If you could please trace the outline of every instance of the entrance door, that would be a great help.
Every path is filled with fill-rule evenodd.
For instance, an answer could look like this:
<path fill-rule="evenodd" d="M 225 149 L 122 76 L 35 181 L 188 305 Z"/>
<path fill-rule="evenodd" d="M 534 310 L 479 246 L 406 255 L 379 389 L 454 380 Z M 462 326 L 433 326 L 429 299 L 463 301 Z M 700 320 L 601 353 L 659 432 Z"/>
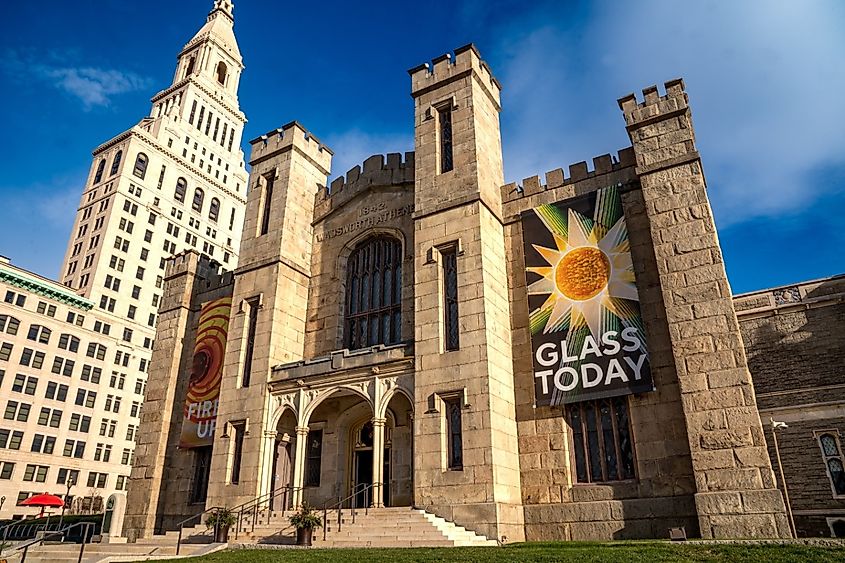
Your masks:
<path fill-rule="evenodd" d="M 271 486 L 270 491 L 274 492 L 278 489 L 290 485 L 292 481 L 291 468 L 291 442 L 276 440 L 275 445 L 275 449 L 276 455 L 273 461 L 273 466 L 271 476 Z M 288 507 L 283 506 L 290 495 L 283 491 L 278 491 L 278 496 L 274 496 L 272 500 L 272 508 L 275 510 L 283 510 Z"/>
<path fill-rule="evenodd" d="M 359 450 L 355 452 L 354 469 L 354 478 L 353 491 L 355 494 L 354 499 L 354 507 L 359 508 L 363 508 L 369 506 L 372 493 L 367 487 L 372 485 L 373 471 L 373 454 L 372 450 Z"/>

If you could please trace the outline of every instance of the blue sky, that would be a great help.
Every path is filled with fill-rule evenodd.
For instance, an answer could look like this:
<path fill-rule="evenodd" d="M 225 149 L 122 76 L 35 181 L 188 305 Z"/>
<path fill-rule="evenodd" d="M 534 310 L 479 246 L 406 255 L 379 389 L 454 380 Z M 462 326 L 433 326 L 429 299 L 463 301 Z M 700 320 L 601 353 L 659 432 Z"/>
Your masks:
<path fill-rule="evenodd" d="M 834 1 L 746 1 L 532 2 L 472 0 L 465 2 L 291 2 L 235 0 L 236 30 L 246 66 L 240 89 L 241 106 L 249 118 L 245 140 L 292 120 L 299 120 L 336 152 L 333 175 L 341 174 L 373 153 L 412 150 L 412 107 L 407 69 L 466 43 L 475 42 L 503 85 L 502 131 L 506 181 L 514 181 L 625 147 L 628 143 L 616 98 L 678 76 L 685 78 L 709 190 L 732 287 L 741 292 L 845 272 L 845 63 L 845 3 Z M 0 84 L 2 88 L 0 152 L 0 249 L 18 265 L 56 277 L 93 148 L 147 116 L 150 96 L 170 83 L 177 53 L 202 24 L 213 0 L 9 2 L 0 25 Z"/>

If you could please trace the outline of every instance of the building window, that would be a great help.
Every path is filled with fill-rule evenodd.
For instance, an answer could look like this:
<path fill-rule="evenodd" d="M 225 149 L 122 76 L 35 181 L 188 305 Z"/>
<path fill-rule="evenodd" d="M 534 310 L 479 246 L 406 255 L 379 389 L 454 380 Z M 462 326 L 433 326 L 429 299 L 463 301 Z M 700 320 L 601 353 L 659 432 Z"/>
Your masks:
<path fill-rule="evenodd" d="M 218 221 L 220 209 L 220 201 L 216 198 L 212 198 L 210 205 L 209 214 L 209 218 L 211 221 L 216 223 Z"/>
<path fill-rule="evenodd" d="M 11 462 L 2 462 L 0 465 L 0 479 L 7 480 L 11 479 L 14 469 L 15 464 Z"/>
<path fill-rule="evenodd" d="M 394 344 L 401 340 L 402 245 L 397 239 L 387 236 L 377 236 L 368 239 L 359 244 L 351 254 L 347 263 L 345 330 L 344 334 L 345 346 L 350 349 L 355 349 L 378 344 Z"/>
<path fill-rule="evenodd" d="M 441 251 L 443 278 L 445 349 L 451 351 L 459 349 L 458 283 L 457 276 L 457 246 L 452 247 Z"/>
<path fill-rule="evenodd" d="M 323 430 L 313 430 L 308 432 L 306 452 L 304 485 L 316 487 L 320 486 L 321 469 L 322 440 L 323 434 Z"/>
<path fill-rule="evenodd" d="M 197 108 L 197 100 L 193 100 L 189 118 L 189 124 L 193 125 L 195 117 L 195 113 Z M 193 64 L 193 59 L 190 60 L 188 74 L 191 72 Z"/>
<path fill-rule="evenodd" d="M 635 475 L 633 449 L 629 422 L 627 397 L 617 397 L 595 401 L 590 401 L 567 405 L 566 416 L 572 431 L 575 461 L 576 479 L 578 483 L 594 483 L 633 479 Z"/>
<path fill-rule="evenodd" d="M 176 201 L 184 203 L 186 195 L 187 187 L 187 183 L 184 178 L 180 177 L 177 181 L 174 196 Z"/>
<path fill-rule="evenodd" d="M 51 334 L 51 330 L 43 326 L 34 324 L 30 326 L 27 337 L 30 340 L 44 344 L 49 344 Z"/>
<path fill-rule="evenodd" d="M 202 207 L 204 199 L 204 193 L 202 189 L 196 188 L 193 198 L 192 205 L 192 209 L 197 212 L 201 212 Z"/>
<path fill-rule="evenodd" d="M 246 423 L 243 421 L 232 423 L 232 426 L 234 431 L 233 444 L 233 458 L 230 482 L 232 484 L 239 484 L 243 450 L 243 444 L 245 436 L 245 429 Z"/>
<path fill-rule="evenodd" d="M 217 66 L 216 73 L 218 84 L 225 85 L 226 78 L 227 74 L 227 67 L 224 62 L 220 61 Z"/>
<path fill-rule="evenodd" d="M 20 322 L 17 318 L 6 315 L 0 315 L 0 332 L 5 332 L 11 335 L 16 335 L 20 326 Z"/>
<path fill-rule="evenodd" d="M 462 396 L 443 397 L 445 409 L 445 414 L 447 437 L 447 466 L 449 470 L 463 470 L 462 420 Z"/>
<path fill-rule="evenodd" d="M 842 452 L 838 438 L 838 433 L 830 432 L 826 432 L 819 435 L 818 438 L 829 479 L 835 496 L 841 496 L 845 495 L 845 468 L 843 465 L 843 459 Z"/>
<path fill-rule="evenodd" d="M 246 347 L 244 362 L 244 368 L 241 383 L 241 387 L 248 387 L 250 383 L 255 344 L 259 302 L 258 297 L 247 301 L 249 309 L 247 332 Z"/>
<path fill-rule="evenodd" d="M 105 159 L 101 159 L 98 165 L 93 182 L 93 184 L 99 183 L 102 179 L 106 162 Z"/>
<path fill-rule="evenodd" d="M 143 180 L 145 177 L 146 172 L 148 163 L 148 157 L 143 153 L 139 153 L 136 158 L 135 164 L 133 170 L 133 175 Z"/>
<path fill-rule="evenodd" d="M 439 139 L 440 149 L 440 173 L 450 172 L 453 168 L 453 153 L 452 124 L 452 111 L 451 107 L 444 107 L 438 110 Z"/>
<path fill-rule="evenodd" d="M 267 234 L 269 229 L 270 215 L 272 202 L 275 171 L 264 177 L 265 187 L 263 196 L 262 219 L 260 227 L 259 236 Z"/>
<path fill-rule="evenodd" d="M 119 168 L 121 162 L 122 156 L 122 151 L 120 150 L 115 154 L 110 171 L 110 177 L 116 174 Z"/>

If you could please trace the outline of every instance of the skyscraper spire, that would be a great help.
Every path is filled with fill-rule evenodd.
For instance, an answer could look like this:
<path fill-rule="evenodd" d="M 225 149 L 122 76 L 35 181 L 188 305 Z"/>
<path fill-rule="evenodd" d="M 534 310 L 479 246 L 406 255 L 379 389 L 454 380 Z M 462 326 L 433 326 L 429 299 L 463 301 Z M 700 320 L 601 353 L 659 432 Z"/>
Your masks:
<path fill-rule="evenodd" d="M 209 21 L 214 17 L 215 13 L 220 12 L 232 20 L 234 19 L 233 12 L 233 0 L 215 0 L 213 8 L 210 13 L 208 17 Z"/>

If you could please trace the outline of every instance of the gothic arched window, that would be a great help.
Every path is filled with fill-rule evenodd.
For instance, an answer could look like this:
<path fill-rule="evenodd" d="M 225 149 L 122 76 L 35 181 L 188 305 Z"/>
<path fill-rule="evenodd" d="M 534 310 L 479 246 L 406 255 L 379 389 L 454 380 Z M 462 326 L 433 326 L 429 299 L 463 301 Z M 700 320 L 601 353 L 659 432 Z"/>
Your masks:
<path fill-rule="evenodd" d="M 192 205 L 192 209 L 195 211 L 200 212 L 202 208 L 204 200 L 204 193 L 202 189 L 196 188 L 193 198 Z"/>
<path fill-rule="evenodd" d="M 135 164 L 133 170 L 133 175 L 141 179 L 145 178 L 148 162 L 148 157 L 143 153 L 139 153 L 136 158 Z"/>
<path fill-rule="evenodd" d="M 402 258 L 401 243 L 395 238 L 388 236 L 375 236 L 360 243 L 352 252 L 347 263 L 346 302 L 344 341 L 346 348 L 355 349 L 378 344 L 392 344 L 401 341 L 401 312 Z"/>
<path fill-rule="evenodd" d="M 186 194 L 187 187 L 187 183 L 185 179 L 180 177 L 177 181 L 175 192 L 174 196 L 177 201 L 184 203 Z"/>
<path fill-rule="evenodd" d="M 122 157 L 122 151 L 118 151 L 115 155 L 112 164 L 110 172 L 110 177 L 117 173 Z"/>
<path fill-rule="evenodd" d="M 93 183 L 95 184 L 99 183 L 102 179 L 106 162 L 105 158 L 101 160 L 98 165 L 95 175 Z"/>
<path fill-rule="evenodd" d="M 211 221 L 216 223 L 218 221 L 220 209 L 220 202 L 218 198 L 212 198 L 210 205 L 209 214 L 209 218 Z"/>
<path fill-rule="evenodd" d="M 227 72 L 227 67 L 224 62 L 220 61 L 217 66 L 216 72 L 217 80 L 221 85 L 225 85 L 225 83 Z"/>
<path fill-rule="evenodd" d="M 188 61 L 188 65 L 186 71 L 186 76 L 190 75 L 193 73 L 195 65 L 195 57 L 192 56 Z"/>

